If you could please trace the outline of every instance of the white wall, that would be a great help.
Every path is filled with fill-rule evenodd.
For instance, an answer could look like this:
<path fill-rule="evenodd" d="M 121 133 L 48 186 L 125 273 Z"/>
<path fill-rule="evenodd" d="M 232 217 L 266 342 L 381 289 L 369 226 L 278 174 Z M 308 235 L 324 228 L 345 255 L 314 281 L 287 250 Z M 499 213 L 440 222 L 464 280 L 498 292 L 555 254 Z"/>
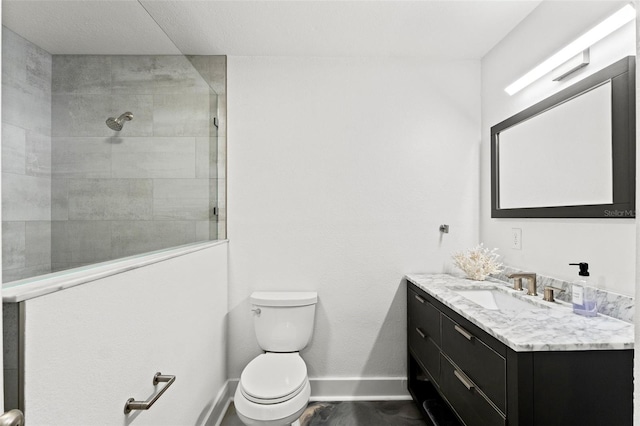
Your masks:
<path fill-rule="evenodd" d="M 25 348 L 25 416 L 28 425 L 150 425 L 203 424 L 211 412 L 214 402 L 226 379 L 227 243 L 222 243 L 213 247 L 26 301 Z M 176 381 L 149 411 L 137 411 L 126 416 L 123 412 L 125 402 L 131 397 L 144 401 L 155 394 L 152 379 L 156 371 L 177 376 Z"/>
<path fill-rule="evenodd" d="M 229 148 L 228 155 L 230 266 L 229 307 L 229 377 L 237 378 L 245 365 L 258 354 L 247 297 L 255 290 L 317 290 L 319 294 L 314 338 L 303 354 L 312 377 L 406 377 L 405 287 L 401 286 L 402 274 L 425 271 L 441 272 L 450 261 L 451 252 L 477 244 L 478 164 L 480 133 L 480 69 L 478 61 L 442 62 L 426 59 L 376 58 L 228 57 Z M 451 225 L 451 232 L 441 237 L 438 226 L 445 223 Z"/>
<path fill-rule="evenodd" d="M 491 219 L 490 166 L 490 127 L 502 121 L 525 108 L 574 83 L 583 77 L 603 68 L 621 58 L 635 53 L 635 27 L 633 21 L 591 48 L 591 63 L 574 77 L 560 83 L 544 78 L 512 97 L 503 92 L 506 86 L 626 3 L 626 2 L 583 2 L 544 2 L 537 8 L 487 55 L 482 59 L 482 125 L 480 238 L 488 247 L 497 247 L 504 256 L 504 262 L 512 266 L 567 280 L 577 279 L 577 269 L 567 263 L 585 261 L 590 264 L 591 275 L 600 288 L 627 295 L 634 295 L 636 244 L 635 243 L 635 219 Z M 522 228 L 522 250 L 510 249 L 511 228 Z"/>

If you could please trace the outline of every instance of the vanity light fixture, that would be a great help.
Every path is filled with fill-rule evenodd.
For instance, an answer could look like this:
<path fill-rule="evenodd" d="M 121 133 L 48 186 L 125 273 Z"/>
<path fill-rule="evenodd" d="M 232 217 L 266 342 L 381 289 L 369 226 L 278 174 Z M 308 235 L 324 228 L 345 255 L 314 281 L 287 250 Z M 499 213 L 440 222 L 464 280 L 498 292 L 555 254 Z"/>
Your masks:
<path fill-rule="evenodd" d="M 504 89 L 509 95 L 513 95 L 524 88 L 564 63 L 632 20 L 636 17 L 636 12 L 632 5 L 628 4 L 585 33 L 511 84 Z"/>

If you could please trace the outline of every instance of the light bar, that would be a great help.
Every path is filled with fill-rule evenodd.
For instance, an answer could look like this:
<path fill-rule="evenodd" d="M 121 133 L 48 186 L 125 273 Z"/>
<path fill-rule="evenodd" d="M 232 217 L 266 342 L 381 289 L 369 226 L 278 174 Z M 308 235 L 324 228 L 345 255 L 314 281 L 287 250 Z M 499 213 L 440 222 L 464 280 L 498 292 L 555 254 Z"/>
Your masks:
<path fill-rule="evenodd" d="M 509 95 L 513 95 L 573 57 L 591 46 L 613 32 L 632 20 L 636 17 L 636 12 L 632 5 L 628 4 L 559 51 L 537 66 L 520 78 L 508 86 L 505 90 Z"/>

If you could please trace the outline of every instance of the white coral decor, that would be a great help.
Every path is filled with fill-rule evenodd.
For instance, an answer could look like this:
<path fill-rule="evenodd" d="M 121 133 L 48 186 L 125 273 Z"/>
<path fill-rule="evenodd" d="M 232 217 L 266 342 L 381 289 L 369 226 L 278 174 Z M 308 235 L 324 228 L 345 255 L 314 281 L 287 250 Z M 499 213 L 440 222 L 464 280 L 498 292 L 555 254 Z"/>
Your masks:
<path fill-rule="evenodd" d="M 483 281 L 490 274 L 498 273 L 502 271 L 503 264 L 499 260 L 499 256 L 496 252 L 496 248 L 490 250 L 481 244 L 464 252 L 460 252 L 454 253 L 453 258 L 456 266 L 464 272 L 469 279 Z"/>

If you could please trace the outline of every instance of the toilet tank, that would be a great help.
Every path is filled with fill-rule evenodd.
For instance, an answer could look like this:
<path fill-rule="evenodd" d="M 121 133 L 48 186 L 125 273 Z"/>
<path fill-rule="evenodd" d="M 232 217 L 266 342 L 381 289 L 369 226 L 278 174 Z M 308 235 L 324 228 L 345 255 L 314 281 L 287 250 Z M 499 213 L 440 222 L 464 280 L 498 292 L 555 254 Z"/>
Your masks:
<path fill-rule="evenodd" d="M 315 311 L 317 300 L 317 292 L 253 292 L 250 297 L 250 301 L 253 306 L 254 327 L 259 347 L 268 352 L 296 352 L 306 347 L 311 338 L 313 331 Z"/>

